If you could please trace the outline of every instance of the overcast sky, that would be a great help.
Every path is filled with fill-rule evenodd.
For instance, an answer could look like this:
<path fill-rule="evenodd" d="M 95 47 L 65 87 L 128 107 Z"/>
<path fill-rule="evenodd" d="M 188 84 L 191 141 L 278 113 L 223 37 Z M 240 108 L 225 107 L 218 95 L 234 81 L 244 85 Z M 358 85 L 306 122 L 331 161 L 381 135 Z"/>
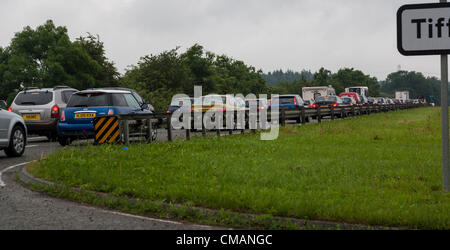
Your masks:
<path fill-rule="evenodd" d="M 316 71 L 322 66 L 334 72 L 343 67 L 353 67 L 384 81 L 388 74 L 397 70 L 400 64 L 402 70 L 420 71 L 429 76 L 439 76 L 439 56 L 404 57 L 399 54 L 396 47 L 396 13 L 399 7 L 404 4 L 424 2 L 415 0 L 242 0 L 52 0 L 1 0 L 0 17 L 0 47 L 8 46 L 15 32 L 21 31 L 25 26 L 37 27 L 50 18 L 59 26 L 66 26 L 72 39 L 84 35 L 88 32 L 99 35 L 105 45 L 107 56 L 114 61 L 119 71 L 123 73 L 127 66 L 136 64 L 141 56 L 155 54 L 181 46 L 181 52 L 196 43 L 217 54 L 225 54 L 267 72 L 277 69 L 307 70 Z"/>

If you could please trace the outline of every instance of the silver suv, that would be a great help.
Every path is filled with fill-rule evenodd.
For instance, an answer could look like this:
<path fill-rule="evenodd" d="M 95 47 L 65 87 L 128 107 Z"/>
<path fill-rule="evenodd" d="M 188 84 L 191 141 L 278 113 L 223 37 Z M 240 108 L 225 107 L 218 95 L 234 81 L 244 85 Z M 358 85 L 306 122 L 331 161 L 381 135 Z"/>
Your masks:
<path fill-rule="evenodd" d="M 58 134 L 57 125 L 60 115 L 66 107 L 68 101 L 73 93 L 78 92 L 78 90 L 65 86 L 57 86 L 53 88 L 27 88 L 19 93 L 15 98 L 9 110 L 22 116 L 28 129 L 28 134 L 36 134 L 40 136 L 47 136 L 51 140 L 56 140 Z"/>
<path fill-rule="evenodd" d="M 5 109 L 7 105 L 5 101 L 0 101 L 0 150 L 4 150 L 7 155 L 12 157 L 16 157 L 20 156 L 24 153 L 27 139 L 27 130 L 24 121 L 22 117 L 16 114 L 6 111 Z"/>

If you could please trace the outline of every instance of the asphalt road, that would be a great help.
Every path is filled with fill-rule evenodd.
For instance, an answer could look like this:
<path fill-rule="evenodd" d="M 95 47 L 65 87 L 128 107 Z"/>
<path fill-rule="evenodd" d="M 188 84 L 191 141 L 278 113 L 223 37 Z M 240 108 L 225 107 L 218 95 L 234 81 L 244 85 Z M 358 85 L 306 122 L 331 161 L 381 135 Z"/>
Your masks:
<path fill-rule="evenodd" d="M 31 191 L 23 187 L 14 180 L 14 173 L 20 169 L 17 167 L 2 173 L 1 178 L 5 186 L 0 188 L 0 230 L 49 229 L 55 230 L 62 229 L 77 229 L 138 230 L 142 229 L 149 230 L 184 230 L 207 229 L 221 229 L 211 227 L 145 217 L 131 215 L 78 204 L 70 201 L 53 198 L 41 193 Z M 23 156 L 19 158 L 7 158 L 2 150 L 0 154 L 0 172 L 4 171 L 12 166 L 38 159 L 44 155 L 54 152 L 61 149 L 58 143 L 54 143 L 48 142 L 44 137 L 30 140 Z"/>

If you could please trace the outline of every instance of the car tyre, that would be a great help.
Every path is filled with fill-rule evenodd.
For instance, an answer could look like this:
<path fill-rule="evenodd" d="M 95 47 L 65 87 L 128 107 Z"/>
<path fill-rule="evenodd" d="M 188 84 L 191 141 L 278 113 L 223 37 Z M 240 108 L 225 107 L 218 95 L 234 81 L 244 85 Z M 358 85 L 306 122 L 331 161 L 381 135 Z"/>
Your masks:
<path fill-rule="evenodd" d="M 59 144 L 64 147 L 68 145 L 70 145 L 71 141 L 72 140 L 68 137 L 64 136 L 59 136 L 58 139 Z"/>
<path fill-rule="evenodd" d="M 26 143 L 26 137 L 24 128 L 20 126 L 15 126 L 12 131 L 11 134 L 10 140 L 9 147 L 4 150 L 5 154 L 10 157 L 19 157 L 24 154 Z"/>

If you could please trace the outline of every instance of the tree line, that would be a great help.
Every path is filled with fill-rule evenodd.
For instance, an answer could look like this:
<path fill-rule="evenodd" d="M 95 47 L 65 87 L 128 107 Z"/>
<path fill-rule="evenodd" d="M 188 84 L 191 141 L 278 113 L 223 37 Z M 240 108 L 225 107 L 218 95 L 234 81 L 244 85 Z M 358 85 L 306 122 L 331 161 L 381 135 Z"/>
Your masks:
<path fill-rule="evenodd" d="M 183 52 L 176 48 L 153 55 L 142 56 L 137 64 L 127 68 L 124 74 L 120 74 L 112 61 L 106 57 L 104 46 L 99 37 L 88 33 L 71 41 L 66 27 L 57 26 L 50 20 L 34 29 L 27 27 L 15 34 L 8 46 L 0 48 L 0 99 L 7 99 L 9 104 L 17 93 L 25 87 L 51 87 L 59 85 L 66 85 L 81 90 L 89 88 L 118 86 L 136 89 L 144 98 L 149 100 L 158 111 L 164 111 L 170 102 L 173 95 L 181 93 L 193 95 L 194 85 L 202 85 L 204 94 L 216 93 L 221 94 L 240 93 L 246 95 L 250 93 L 257 94 L 281 94 L 294 93 L 301 94 L 302 87 L 332 85 L 339 94 L 347 86 L 369 86 L 371 96 L 378 96 L 380 91 L 389 93 L 398 88 L 411 90 L 412 95 L 419 94 L 430 95 L 421 84 L 435 81 L 435 79 L 411 77 L 421 73 L 392 73 L 385 82 L 379 83 L 376 78 L 352 68 L 344 68 L 335 73 L 323 68 L 314 73 L 304 70 L 300 72 L 278 70 L 267 74 L 239 60 L 234 59 L 226 55 L 220 55 L 207 51 L 197 43 Z M 437 98 L 437 94 L 433 90 L 432 94 Z"/>

